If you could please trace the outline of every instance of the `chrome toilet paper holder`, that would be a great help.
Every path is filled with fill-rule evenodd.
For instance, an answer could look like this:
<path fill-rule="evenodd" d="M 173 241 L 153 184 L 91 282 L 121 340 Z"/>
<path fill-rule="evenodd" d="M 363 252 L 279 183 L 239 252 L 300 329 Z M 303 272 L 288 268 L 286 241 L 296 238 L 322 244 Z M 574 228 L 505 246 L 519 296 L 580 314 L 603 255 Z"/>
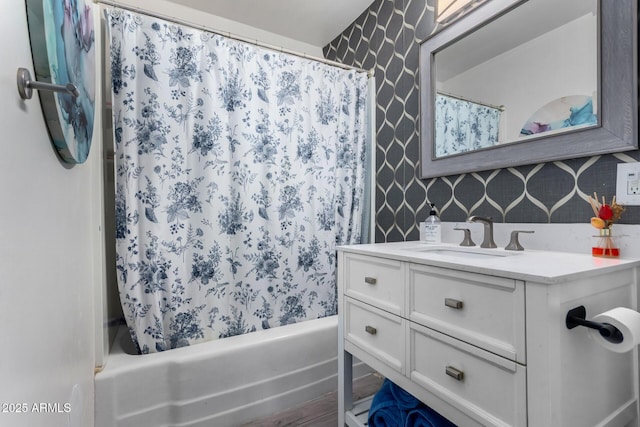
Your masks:
<path fill-rule="evenodd" d="M 624 339 L 622 332 L 614 326 L 608 323 L 600 323 L 586 320 L 586 308 L 583 306 L 578 306 L 568 311 L 566 317 L 565 323 L 568 329 L 572 329 L 578 326 L 585 326 L 585 327 L 598 330 L 601 336 L 607 341 L 614 344 L 621 343 Z"/>

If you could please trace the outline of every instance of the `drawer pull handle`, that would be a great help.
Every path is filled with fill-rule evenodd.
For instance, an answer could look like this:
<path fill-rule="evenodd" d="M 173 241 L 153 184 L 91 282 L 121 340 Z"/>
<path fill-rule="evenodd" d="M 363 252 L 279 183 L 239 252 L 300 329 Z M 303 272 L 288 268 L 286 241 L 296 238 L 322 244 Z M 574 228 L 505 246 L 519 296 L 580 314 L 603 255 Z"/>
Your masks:
<path fill-rule="evenodd" d="M 457 369 L 451 366 L 447 366 L 445 370 L 446 374 L 451 377 L 458 381 L 462 381 L 464 378 L 464 372 Z"/>
<path fill-rule="evenodd" d="M 377 279 L 373 277 L 365 277 L 365 283 L 372 285 L 375 285 L 377 283 Z"/>
<path fill-rule="evenodd" d="M 450 298 L 445 298 L 445 305 L 448 307 L 456 309 L 462 309 L 463 307 L 463 303 L 462 301 Z"/>
<path fill-rule="evenodd" d="M 365 331 L 370 334 L 372 335 L 376 335 L 377 333 L 377 329 L 371 326 L 365 326 Z"/>

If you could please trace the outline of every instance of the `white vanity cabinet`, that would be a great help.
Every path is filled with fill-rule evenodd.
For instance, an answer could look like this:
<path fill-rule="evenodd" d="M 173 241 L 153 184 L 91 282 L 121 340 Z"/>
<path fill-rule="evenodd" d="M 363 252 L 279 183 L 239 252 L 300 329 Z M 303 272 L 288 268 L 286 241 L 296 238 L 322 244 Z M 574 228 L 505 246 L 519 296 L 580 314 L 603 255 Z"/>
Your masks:
<path fill-rule="evenodd" d="M 638 425 L 638 373 L 637 350 L 622 353 L 610 352 L 596 342 L 585 327 L 568 330 L 565 323 L 566 313 L 575 306 L 585 305 L 588 319 L 599 313 L 618 306 L 637 308 L 637 261 L 595 259 L 581 255 L 538 252 L 505 254 L 499 260 L 461 259 L 411 250 L 418 242 L 347 246 L 339 248 L 338 265 L 339 340 L 339 425 L 365 426 L 369 401 L 351 402 L 351 375 L 352 357 L 358 358 L 460 426 L 511 426 L 570 427 Z"/>

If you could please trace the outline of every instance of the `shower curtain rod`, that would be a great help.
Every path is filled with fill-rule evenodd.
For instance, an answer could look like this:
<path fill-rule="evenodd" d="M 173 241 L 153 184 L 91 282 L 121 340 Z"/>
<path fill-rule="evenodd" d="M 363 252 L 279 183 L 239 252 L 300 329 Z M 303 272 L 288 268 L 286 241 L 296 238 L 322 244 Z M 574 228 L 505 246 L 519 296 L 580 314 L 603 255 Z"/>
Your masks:
<path fill-rule="evenodd" d="M 484 106 L 496 109 L 500 111 L 504 111 L 505 109 L 504 105 L 502 105 L 498 106 L 482 102 L 477 101 L 453 94 L 438 90 L 437 94 L 443 95 L 448 97 L 460 100 L 465 101 Z"/>
<path fill-rule="evenodd" d="M 114 0 L 93 0 L 93 3 L 105 5 L 134 12 L 140 13 L 181 25 L 184 25 L 195 29 L 199 29 L 232 39 L 238 41 L 254 45 L 274 51 L 293 55 L 307 59 L 338 67 L 343 69 L 366 73 L 370 77 L 374 77 L 374 69 L 366 70 L 324 58 L 318 57 L 272 45 L 260 42 L 256 39 L 250 39 L 242 36 L 219 30 L 203 25 L 196 24 L 196 23 L 161 14 L 134 6 L 118 3 Z"/>

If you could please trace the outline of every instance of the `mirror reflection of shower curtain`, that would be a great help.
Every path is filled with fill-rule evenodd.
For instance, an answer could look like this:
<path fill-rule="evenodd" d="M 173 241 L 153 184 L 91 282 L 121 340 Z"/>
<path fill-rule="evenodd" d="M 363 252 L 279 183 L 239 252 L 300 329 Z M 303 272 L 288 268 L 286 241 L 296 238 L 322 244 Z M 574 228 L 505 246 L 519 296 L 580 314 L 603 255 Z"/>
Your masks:
<path fill-rule="evenodd" d="M 436 157 L 441 157 L 493 146 L 498 144 L 499 136 L 501 113 L 500 109 L 461 99 L 437 93 L 435 105 L 435 143 L 434 153 Z"/>
<path fill-rule="evenodd" d="M 335 245 L 360 243 L 365 202 L 367 144 L 367 75 L 256 47 L 213 34 L 127 11 L 107 11 L 110 40 L 116 175 L 116 256 L 119 292 L 128 325 L 141 353 L 153 352 L 335 314 L 337 310 Z"/>

